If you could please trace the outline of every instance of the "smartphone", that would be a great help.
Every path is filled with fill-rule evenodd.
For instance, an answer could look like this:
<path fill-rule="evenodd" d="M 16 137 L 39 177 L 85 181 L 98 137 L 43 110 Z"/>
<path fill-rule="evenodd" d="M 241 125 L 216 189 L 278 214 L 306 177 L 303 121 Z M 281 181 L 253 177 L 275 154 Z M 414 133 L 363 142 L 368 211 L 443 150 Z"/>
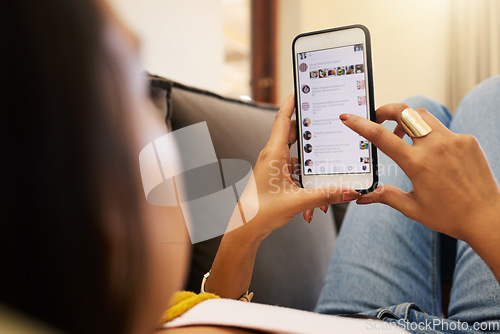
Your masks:
<path fill-rule="evenodd" d="M 375 121 L 370 35 L 367 28 L 361 25 L 343 27 L 301 34 L 294 39 L 292 44 L 298 142 L 298 154 L 300 166 L 300 180 L 303 188 L 310 188 L 332 186 L 342 186 L 365 193 L 374 190 L 378 184 L 377 153 L 376 147 L 358 134 L 351 130 L 340 121 L 339 115 L 346 113 L 357 115 Z"/>

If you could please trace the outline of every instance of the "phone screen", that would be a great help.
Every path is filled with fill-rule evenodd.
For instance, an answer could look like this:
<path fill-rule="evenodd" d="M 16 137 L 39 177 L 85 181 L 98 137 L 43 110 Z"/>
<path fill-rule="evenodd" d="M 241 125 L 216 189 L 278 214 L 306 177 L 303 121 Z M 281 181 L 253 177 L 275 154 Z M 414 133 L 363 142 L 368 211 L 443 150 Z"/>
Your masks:
<path fill-rule="evenodd" d="M 304 175 L 321 175 L 363 173 L 371 173 L 371 152 L 369 143 L 362 137 L 344 125 L 339 119 L 339 115 L 345 113 L 353 114 L 369 119 L 369 113 L 365 71 L 364 44 L 354 44 L 345 46 L 298 53 L 297 58 L 299 90 L 299 106 L 301 118 L 303 163 Z"/>

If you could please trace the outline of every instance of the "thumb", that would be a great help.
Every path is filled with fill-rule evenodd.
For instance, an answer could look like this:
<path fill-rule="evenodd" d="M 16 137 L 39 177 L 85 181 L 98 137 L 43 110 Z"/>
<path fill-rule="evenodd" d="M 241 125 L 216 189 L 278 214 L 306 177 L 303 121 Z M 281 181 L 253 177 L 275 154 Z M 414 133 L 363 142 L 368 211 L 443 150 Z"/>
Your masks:
<path fill-rule="evenodd" d="M 413 213 L 416 207 L 415 201 L 411 193 L 408 193 L 394 186 L 390 185 L 384 185 L 376 188 L 373 192 L 364 195 L 356 201 L 357 205 L 358 204 L 383 203 L 399 211 L 407 216 L 413 216 L 412 212 Z"/>

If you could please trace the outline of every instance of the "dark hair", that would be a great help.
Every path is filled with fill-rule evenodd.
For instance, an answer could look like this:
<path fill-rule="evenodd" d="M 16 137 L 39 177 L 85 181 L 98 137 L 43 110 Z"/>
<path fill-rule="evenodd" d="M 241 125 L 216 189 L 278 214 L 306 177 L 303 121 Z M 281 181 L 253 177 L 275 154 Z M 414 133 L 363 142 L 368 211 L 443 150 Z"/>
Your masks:
<path fill-rule="evenodd" d="M 120 333 L 129 331 L 146 282 L 145 232 L 141 230 L 138 173 L 132 150 L 130 124 L 120 70 L 114 67 L 115 61 L 103 41 L 105 18 L 98 0 L 19 0 L 2 7 L 0 68 L 1 138 L 1 179 L 0 284 L 0 302 L 57 328 L 74 333 Z"/>

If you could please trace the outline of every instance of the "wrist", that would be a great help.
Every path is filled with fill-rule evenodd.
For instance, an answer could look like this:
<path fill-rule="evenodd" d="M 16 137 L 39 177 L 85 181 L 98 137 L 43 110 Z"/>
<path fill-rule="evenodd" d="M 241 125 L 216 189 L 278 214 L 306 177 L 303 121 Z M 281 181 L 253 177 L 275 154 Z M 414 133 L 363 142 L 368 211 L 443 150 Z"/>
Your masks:
<path fill-rule="evenodd" d="M 231 219 L 230 224 L 220 243 L 218 251 L 213 263 L 209 280 L 205 278 L 205 287 L 208 292 L 214 293 L 224 298 L 238 299 L 249 287 L 253 270 L 254 260 L 261 242 L 268 234 L 263 233 L 249 224 L 241 224 L 241 220 L 235 219 Z"/>
<path fill-rule="evenodd" d="M 265 228 L 266 225 L 258 213 L 251 220 L 247 221 L 245 219 L 240 204 L 238 203 L 234 210 L 223 238 L 223 240 L 245 244 L 250 244 L 259 243 L 269 235 L 271 231 Z"/>
<path fill-rule="evenodd" d="M 255 245 L 257 246 L 268 236 L 270 232 L 262 230 L 258 224 L 253 224 L 253 220 L 249 222 L 232 229 L 228 229 L 228 232 L 225 233 L 222 240 L 226 243 L 234 243 L 239 245 L 243 247 Z"/>
<path fill-rule="evenodd" d="M 469 222 L 468 233 L 464 233 L 462 240 L 466 242 L 486 263 L 497 276 L 500 271 L 500 257 L 497 253 L 497 249 L 500 242 L 500 195 L 497 195 L 485 204 L 473 221 Z"/>
<path fill-rule="evenodd" d="M 475 214 L 471 215 L 470 221 L 464 223 L 463 240 L 470 244 L 480 244 L 493 238 L 499 237 L 497 231 L 500 231 L 500 193 L 497 193 L 487 201 L 483 201 L 480 205 L 476 205 Z"/>

